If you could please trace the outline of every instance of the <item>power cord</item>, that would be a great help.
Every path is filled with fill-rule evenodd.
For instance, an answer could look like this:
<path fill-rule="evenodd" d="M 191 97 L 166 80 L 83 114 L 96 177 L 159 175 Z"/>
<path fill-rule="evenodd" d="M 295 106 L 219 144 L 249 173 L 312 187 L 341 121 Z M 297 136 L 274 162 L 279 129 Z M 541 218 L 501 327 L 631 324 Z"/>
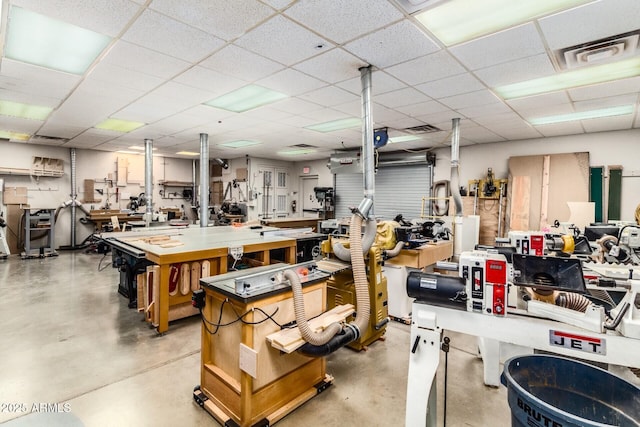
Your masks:
<path fill-rule="evenodd" d="M 199 310 L 204 327 L 209 334 L 214 335 L 218 332 L 220 327 L 230 326 L 231 325 L 238 322 L 249 325 L 255 325 L 263 323 L 269 320 L 276 324 L 281 329 L 289 328 L 282 325 L 275 320 L 274 317 L 279 310 L 278 306 L 272 314 L 269 314 L 260 308 L 255 308 L 247 311 L 241 314 L 240 315 L 231 303 L 231 307 L 237 318 L 227 323 L 222 323 L 222 318 L 224 306 L 230 301 L 225 298 L 220 307 L 219 316 L 217 322 L 213 322 L 207 319 L 201 309 Z M 257 321 L 252 321 L 252 322 L 244 320 L 245 316 L 255 311 L 260 311 L 265 317 L 264 319 Z M 210 326 L 216 327 L 213 331 L 208 327 Z"/>

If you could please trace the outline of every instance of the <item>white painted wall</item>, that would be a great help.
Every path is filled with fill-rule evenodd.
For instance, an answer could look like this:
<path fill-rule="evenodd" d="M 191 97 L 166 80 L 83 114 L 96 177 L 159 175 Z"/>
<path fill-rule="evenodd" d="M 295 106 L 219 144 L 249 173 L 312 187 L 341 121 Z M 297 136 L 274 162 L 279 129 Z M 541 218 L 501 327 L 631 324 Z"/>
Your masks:
<path fill-rule="evenodd" d="M 590 166 L 623 165 L 621 220 L 633 222 L 635 209 L 640 202 L 640 129 L 633 130 L 617 131 L 526 140 L 484 144 L 460 147 L 460 184 L 466 187 L 468 180 L 480 178 L 486 176 L 487 168 L 492 168 L 496 178 L 506 178 L 508 173 L 508 158 L 514 156 L 518 156 L 581 152 L 590 152 Z M 451 154 L 450 147 L 436 150 L 435 180 L 449 179 Z M 605 177 L 605 187 L 607 187 L 607 182 Z M 606 203 L 604 211 L 606 215 Z"/>
<path fill-rule="evenodd" d="M 5 187 L 28 187 L 28 203 L 32 209 L 55 208 L 71 198 L 71 177 L 70 148 L 0 142 L 0 167 L 21 168 L 30 169 L 33 156 L 41 156 L 62 159 L 64 163 L 64 176 L 57 178 L 8 175 L 2 175 Z M 76 169 L 77 197 L 80 202 L 84 199 L 84 179 L 104 180 L 111 175 L 115 181 L 118 156 L 130 158 L 133 164 L 144 164 L 143 155 L 131 155 L 109 152 L 76 149 Z M 172 206 L 179 207 L 185 203 L 182 199 L 169 200 L 161 198 L 158 181 L 165 180 L 191 182 L 191 160 L 159 157 L 154 156 L 153 165 L 154 192 L 153 199 L 155 208 Z M 117 187 L 114 182 L 113 187 L 109 189 L 111 209 L 125 209 L 129 199 L 121 197 L 123 193 L 136 196 L 144 191 L 144 182 Z M 55 231 L 55 242 L 57 247 L 70 245 L 71 217 L 70 208 L 62 210 L 58 215 Z M 76 231 L 76 244 L 80 244 L 94 230 L 91 224 L 81 224 L 78 220 Z M 102 199 L 100 203 L 87 204 L 86 209 L 105 207 L 106 193 L 102 196 L 96 194 L 95 198 Z M 94 188 L 105 190 L 108 184 L 104 183 L 96 183 Z M 77 219 L 85 215 L 81 211 L 77 211 Z M 119 195 L 116 203 L 116 187 Z"/>

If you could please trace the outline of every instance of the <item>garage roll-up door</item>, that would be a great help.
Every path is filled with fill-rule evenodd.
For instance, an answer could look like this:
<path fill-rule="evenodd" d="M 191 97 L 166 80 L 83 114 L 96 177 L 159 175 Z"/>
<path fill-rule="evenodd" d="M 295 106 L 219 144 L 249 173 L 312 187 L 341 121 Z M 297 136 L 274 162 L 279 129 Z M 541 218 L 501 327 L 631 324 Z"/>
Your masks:
<path fill-rule="evenodd" d="M 405 219 L 420 218 L 422 197 L 430 197 L 431 177 L 431 165 L 420 165 L 389 166 L 378 169 L 375 177 L 374 213 L 377 218 L 384 219 L 393 219 L 397 214 L 402 214 Z M 363 174 L 340 173 L 335 175 L 336 218 L 348 217 L 352 214 L 348 207 L 358 206 L 363 198 Z"/>

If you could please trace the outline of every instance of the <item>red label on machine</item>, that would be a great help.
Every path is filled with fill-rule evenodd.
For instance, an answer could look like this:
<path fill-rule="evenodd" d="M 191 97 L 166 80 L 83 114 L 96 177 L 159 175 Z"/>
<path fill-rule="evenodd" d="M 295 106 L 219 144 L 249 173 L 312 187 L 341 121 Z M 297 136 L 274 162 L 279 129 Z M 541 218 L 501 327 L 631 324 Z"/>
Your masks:
<path fill-rule="evenodd" d="M 575 334 L 552 330 L 550 330 L 549 333 L 550 345 L 555 346 L 562 347 L 574 350 L 586 352 L 592 354 L 597 354 L 606 355 L 606 340 L 599 338 Z"/>
<path fill-rule="evenodd" d="M 529 254 L 535 255 L 538 256 L 543 256 L 544 254 L 544 244 L 545 244 L 543 235 L 531 235 L 530 239 L 530 249 Z"/>
<path fill-rule="evenodd" d="M 506 262 L 501 260 L 497 260 L 488 259 L 486 262 L 486 281 L 490 283 L 497 284 L 506 284 L 507 269 Z"/>

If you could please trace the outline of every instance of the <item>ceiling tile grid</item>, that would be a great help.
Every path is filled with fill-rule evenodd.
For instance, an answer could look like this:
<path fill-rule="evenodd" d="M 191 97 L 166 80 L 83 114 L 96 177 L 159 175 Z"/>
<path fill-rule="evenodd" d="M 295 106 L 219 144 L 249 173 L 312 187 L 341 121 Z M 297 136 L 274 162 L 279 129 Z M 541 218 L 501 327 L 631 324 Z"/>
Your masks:
<path fill-rule="evenodd" d="M 236 139 L 255 139 L 263 142 L 250 153 L 289 160 L 276 152 L 299 142 L 318 146 L 318 152 L 303 158 L 325 158 L 328 150 L 361 146 L 361 127 L 322 133 L 304 127 L 341 118 L 361 117 L 361 66 L 372 65 L 371 95 L 374 125 L 401 134 L 405 128 L 427 124 L 442 128 L 441 132 L 420 135 L 420 140 L 386 146 L 385 151 L 405 148 L 418 149 L 446 144 L 453 116 L 462 118 L 462 145 L 640 128 L 640 72 L 622 73 L 610 82 L 549 90 L 541 94 L 503 101 L 498 95 L 501 86 L 546 77 L 565 78 L 552 51 L 639 29 L 640 3 L 636 0 L 601 0 L 518 24 L 447 48 L 393 0 L 54 0 L 7 0 L 8 8 L 19 7 L 114 38 L 83 75 L 74 75 L 2 57 L 0 61 L 0 100 L 54 108 L 45 121 L 0 117 L 0 128 L 11 126 L 17 132 L 72 139 L 68 142 L 51 142 L 33 137 L 32 142 L 109 150 L 122 149 L 148 138 L 158 139 L 162 154 L 173 155 L 181 149 L 199 150 L 198 133 L 207 132 L 213 144 Z M 251 84 L 283 93 L 288 97 L 238 114 L 202 104 Z M 526 121 L 567 113 L 598 111 L 632 104 L 634 113 L 533 127 Z M 98 130 L 92 127 L 110 117 L 146 123 L 128 134 Z M 244 156 L 248 149 L 216 148 L 230 158 Z M 616 57 L 601 59 L 608 51 L 593 60 L 598 64 L 617 61 Z M 638 59 L 637 52 L 625 58 Z"/>

